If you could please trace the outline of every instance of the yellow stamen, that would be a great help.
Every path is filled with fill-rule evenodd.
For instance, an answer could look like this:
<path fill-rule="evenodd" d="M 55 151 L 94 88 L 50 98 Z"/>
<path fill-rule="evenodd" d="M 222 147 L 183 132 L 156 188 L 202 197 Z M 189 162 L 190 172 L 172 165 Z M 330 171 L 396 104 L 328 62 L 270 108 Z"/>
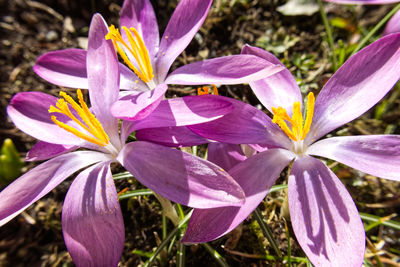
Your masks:
<path fill-rule="evenodd" d="M 219 95 L 217 87 L 213 84 L 212 87 L 213 87 L 211 92 L 211 90 L 210 87 L 206 86 L 200 87 L 198 87 L 197 91 L 198 95 L 206 95 L 208 94 Z"/>
<path fill-rule="evenodd" d="M 111 39 L 117 51 L 128 66 L 130 68 L 137 74 L 140 79 L 147 83 L 152 80 L 154 76 L 152 67 L 148 51 L 144 44 L 143 40 L 138 32 L 135 28 L 128 28 L 124 26 L 122 28 L 125 32 L 127 36 L 130 46 L 126 43 L 119 32 L 119 30 L 114 27 L 114 25 L 109 26 L 109 31 L 105 37 L 106 41 L 107 40 Z M 138 65 L 138 69 L 131 61 L 119 44 L 126 48 L 132 55 L 135 59 Z"/>
<path fill-rule="evenodd" d="M 310 129 L 314 112 L 315 98 L 312 92 L 308 93 L 307 108 L 307 112 L 305 121 L 303 127 L 303 117 L 301 111 L 301 106 L 299 102 L 295 102 L 293 105 L 293 114 L 291 118 L 287 113 L 286 110 L 281 107 L 275 108 L 273 106 L 272 111 L 274 115 L 272 122 L 278 124 L 281 129 L 285 132 L 290 139 L 297 141 L 304 140 L 306 136 Z M 285 121 L 288 121 L 291 125 L 291 130 L 288 126 Z"/>
<path fill-rule="evenodd" d="M 79 88 L 77 92 L 79 104 L 71 97 L 64 92 L 60 92 L 60 95 L 65 99 L 58 99 L 55 108 L 52 104 L 47 112 L 52 113 L 60 113 L 65 115 L 82 127 L 85 130 L 93 136 L 88 135 L 90 134 L 83 133 L 72 127 L 56 119 L 56 116 L 51 116 L 51 120 L 58 126 L 63 129 L 83 139 L 95 144 L 102 146 L 106 146 L 109 142 L 109 138 L 99 121 L 96 118 L 90 111 L 83 99 L 83 95 Z M 81 120 L 78 119 L 69 109 L 68 103 L 74 109 Z"/>

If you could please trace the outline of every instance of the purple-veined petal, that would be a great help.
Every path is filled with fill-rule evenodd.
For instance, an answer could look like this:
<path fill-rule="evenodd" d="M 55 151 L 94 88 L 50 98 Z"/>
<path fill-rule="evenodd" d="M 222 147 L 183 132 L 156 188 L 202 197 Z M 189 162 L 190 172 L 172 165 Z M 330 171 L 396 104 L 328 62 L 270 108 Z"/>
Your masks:
<path fill-rule="evenodd" d="M 158 26 L 155 14 L 152 6 L 149 0 L 126 0 L 123 4 L 121 11 L 120 18 L 120 26 L 126 26 L 129 30 L 129 28 L 134 27 L 138 32 L 143 39 L 145 45 L 149 52 L 150 59 L 153 59 L 155 55 L 158 50 L 159 42 L 159 33 Z"/>
<path fill-rule="evenodd" d="M 171 17 L 161 40 L 159 50 L 156 57 L 156 78 L 159 83 L 162 83 L 166 77 L 169 69 L 176 57 L 186 48 L 203 23 L 211 6 L 212 0 L 187 0 L 183 1 L 180 1 Z"/>
<path fill-rule="evenodd" d="M 113 266 L 117 266 L 123 249 L 125 237 L 124 226 L 122 215 L 110 169 L 110 161 L 94 165 L 79 174 L 72 183 L 65 198 L 62 211 L 62 227 L 65 243 L 70 254 L 74 262 L 77 266 L 102 266 L 106 267 Z"/>
<path fill-rule="evenodd" d="M 350 195 L 344 186 L 332 171 L 327 168 L 320 160 L 307 156 L 303 156 L 294 162 L 289 179 L 288 188 L 288 196 L 290 213 L 293 229 L 299 243 L 303 250 L 314 266 L 361 266 L 363 261 L 365 248 L 365 234 L 363 225 L 356 207 Z"/>
<path fill-rule="evenodd" d="M 7 110 L 8 115 L 16 126 L 22 131 L 40 140 L 50 143 L 69 145 L 82 145 L 83 140 L 59 127 L 51 119 L 51 114 L 49 114 L 48 109 L 57 102 L 57 98 L 47 94 L 39 92 L 23 92 L 15 95 L 11 100 Z M 57 114 L 57 119 L 65 123 L 71 120 L 68 117 L 62 114 Z"/>
<path fill-rule="evenodd" d="M 260 48 L 246 45 L 242 48 L 242 54 L 251 54 L 262 58 L 274 64 L 282 66 L 283 70 L 273 75 L 258 81 L 250 82 L 250 86 L 261 103 L 272 113 L 272 107 L 283 107 L 288 113 L 290 117 L 292 113 L 293 102 L 300 102 L 302 105 L 302 98 L 300 90 L 294 78 L 290 72 L 279 59 L 272 54 Z"/>
<path fill-rule="evenodd" d="M 242 150 L 240 145 L 234 144 L 228 144 L 216 142 L 208 144 L 207 160 L 208 160 L 228 171 L 241 162 L 247 159 Z"/>
<path fill-rule="evenodd" d="M 33 67 L 33 69 L 37 75 L 49 82 L 56 85 L 73 88 L 87 89 L 88 87 L 86 64 L 86 51 L 82 49 L 76 49 L 72 49 L 58 50 L 46 53 L 40 56 Z"/>
<path fill-rule="evenodd" d="M 71 49 L 57 50 L 46 53 L 40 56 L 33 67 L 33 69 L 37 75 L 49 82 L 56 85 L 66 87 L 81 89 L 87 89 L 88 85 L 86 65 L 86 61 L 87 51 L 82 49 L 77 49 L 73 48 Z M 141 80 L 129 68 L 120 63 L 119 62 L 120 74 L 120 88 L 130 90 L 144 88 L 148 88 L 143 82 L 135 83 L 136 80 Z"/>
<path fill-rule="evenodd" d="M 393 33 L 400 32 L 400 11 L 397 11 L 389 21 L 388 21 L 382 34 L 384 36 Z"/>
<path fill-rule="evenodd" d="M 309 144 L 315 141 L 320 137 L 340 126 L 356 118 L 365 112 L 378 102 L 394 85 L 400 77 L 400 34 L 392 34 L 378 40 L 357 53 L 345 62 L 342 66 L 329 80 L 316 98 L 314 114 L 313 120 L 310 131 L 304 141 Z"/>
<path fill-rule="evenodd" d="M 366 136 L 348 136 L 328 138 L 323 140 L 318 141 L 309 147 L 307 151 L 307 154 L 325 157 L 332 159 L 367 173 L 384 178 L 393 180 L 400 181 L 400 135 L 368 135 Z"/>
<path fill-rule="evenodd" d="M 147 142 L 138 141 L 127 144 L 120 153 L 117 159 L 137 180 L 150 189 L 172 201 L 192 207 L 200 208 L 211 207 L 232 206 L 239 205 L 243 202 L 244 194 L 240 187 L 227 172 L 210 162 L 187 153 L 174 149 Z"/>
<path fill-rule="evenodd" d="M 271 148 L 273 147 L 290 148 L 291 144 L 290 140 L 278 126 L 264 113 L 251 105 L 229 98 L 224 98 L 233 105 L 235 109 L 221 118 L 210 122 L 187 126 L 190 129 L 201 136 L 209 139 L 224 143 L 237 144 L 268 144 Z"/>
<path fill-rule="evenodd" d="M 185 147 L 198 145 L 207 143 L 210 141 L 201 137 L 190 130 L 184 126 L 178 127 L 168 127 L 148 128 L 136 131 L 135 136 L 139 141 L 145 141 L 155 143 L 166 146 L 175 147 Z"/>
<path fill-rule="evenodd" d="M 89 151 L 81 151 L 77 152 L 73 152 L 59 156 L 41 164 L 20 177 L 0 192 L 0 225 L 3 225 L 16 216 L 30 205 L 45 195 L 76 171 L 89 165 L 100 161 L 109 160 L 108 156 L 102 153 Z"/>
<path fill-rule="evenodd" d="M 104 129 L 110 138 L 112 143 L 119 146 L 118 120 L 113 117 L 110 111 L 111 105 L 118 99 L 119 87 L 119 69 L 117 56 L 113 44 L 111 40 L 106 40 L 105 37 L 108 32 L 107 24 L 99 14 L 95 14 L 92 19 L 89 30 L 88 48 L 87 57 L 87 67 L 89 91 L 91 106 L 93 112 L 102 125 Z"/>
<path fill-rule="evenodd" d="M 159 105 L 168 87 L 166 84 L 159 84 L 156 88 L 152 90 L 148 90 L 143 92 L 131 94 L 123 97 L 114 103 L 111 108 L 111 112 L 115 117 L 120 118 L 126 120 L 139 120 L 143 119 L 151 114 L 155 108 Z"/>
<path fill-rule="evenodd" d="M 165 127 L 174 126 L 181 126 L 197 124 L 215 120 L 232 111 L 234 107 L 231 103 L 230 99 L 226 97 L 211 95 L 203 95 L 201 96 L 185 96 L 185 97 L 169 99 L 161 101 L 160 105 L 147 117 L 145 119 L 135 122 L 133 129 L 136 130 L 147 128 Z"/>
<path fill-rule="evenodd" d="M 272 149 L 253 156 L 239 164 L 228 172 L 240 185 L 243 189 L 246 195 L 246 201 L 241 207 L 227 207 L 208 209 L 195 209 L 188 224 L 188 228 L 182 241 L 185 243 L 198 243 L 211 241 L 229 232 L 246 219 L 265 197 L 270 188 L 279 176 L 281 172 L 289 163 L 295 155 L 286 150 L 278 149 Z"/>
<path fill-rule="evenodd" d="M 64 145 L 48 143 L 43 141 L 40 141 L 34 145 L 26 155 L 25 161 L 35 161 L 46 160 L 68 152 L 70 152 L 78 148 L 77 146 L 69 145 Z"/>
<path fill-rule="evenodd" d="M 167 78 L 165 82 L 170 84 L 198 85 L 203 84 L 236 84 L 247 83 L 265 78 L 279 72 L 284 68 L 281 65 L 273 64 L 259 57 L 252 55 L 233 55 L 205 60 L 185 65 L 172 72 Z"/>
<path fill-rule="evenodd" d="M 325 1 L 334 3 L 339 4 L 348 4 L 365 5 L 377 5 L 395 3 L 400 1 L 398 0 L 323 0 Z"/>

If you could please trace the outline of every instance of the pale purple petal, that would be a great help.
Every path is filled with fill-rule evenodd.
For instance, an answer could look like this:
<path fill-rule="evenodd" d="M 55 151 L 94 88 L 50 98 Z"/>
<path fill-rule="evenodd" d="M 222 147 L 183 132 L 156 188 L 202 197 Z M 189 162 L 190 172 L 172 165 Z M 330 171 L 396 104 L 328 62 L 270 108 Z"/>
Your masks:
<path fill-rule="evenodd" d="M 356 118 L 368 110 L 387 94 L 400 77 L 400 34 L 393 34 L 382 38 L 363 49 L 346 61 L 342 66 L 330 79 L 321 91 L 316 99 L 314 116 L 310 131 L 305 140 L 308 143 L 312 143 L 322 136 L 342 125 Z"/>
<path fill-rule="evenodd" d="M 201 137 L 190 130 L 184 126 L 178 127 L 170 127 L 148 128 L 136 131 L 135 136 L 137 140 L 150 142 L 155 143 L 166 146 L 175 147 L 185 147 L 198 145 L 208 143 L 209 140 Z"/>
<path fill-rule="evenodd" d="M 199 29 L 203 23 L 211 6 L 212 0 L 186 0 L 184 1 L 180 1 L 172 15 L 160 42 L 160 47 L 156 57 L 156 71 L 157 75 L 156 79 L 160 83 L 164 81 L 167 75 L 169 69 L 176 57 L 185 49 Z"/>
<path fill-rule="evenodd" d="M 91 106 L 92 111 L 100 122 L 110 138 L 113 144 L 118 144 L 119 140 L 118 127 L 118 120 L 113 117 L 110 111 L 111 105 L 118 99 L 119 87 L 119 69 L 117 56 L 113 44 L 111 40 L 106 40 L 105 37 L 107 35 L 108 31 L 107 25 L 101 15 L 95 14 L 92 19 L 89 30 L 89 34 L 87 60 L 87 67 L 89 91 Z"/>
<path fill-rule="evenodd" d="M 39 92 L 23 92 L 15 95 L 11 100 L 7 110 L 8 115 L 16 126 L 22 131 L 40 140 L 50 143 L 69 145 L 81 145 L 83 140 L 59 127 L 51 119 L 51 114 L 49 114 L 48 109 L 57 102 L 57 98 L 47 94 Z M 57 119 L 65 123 L 70 120 L 68 117 L 62 114 L 57 114 Z"/>
<path fill-rule="evenodd" d="M 396 3 L 400 1 L 398 0 L 323 0 L 325 1 L 334 3 L 339 4 L 348 4 L 365 5 L 378 5 L 385 4 Z"/>
<path fill-rule="evenodd" d="M 349 136 L 328 138 L 315 143 L 308 148 L 307 153 L 311 155 L 326 157 L 342 163 L 372 175 L 393 180 L 400 181 L 400 135 L 368 135 L 366 136 Z"/>
<path fill-rule="evenodd" d="M 119 67 L 120 75 L 120 86 L 119 84 L 120 89 L 125 90 L 132 90 L 143 91 L 148 90 L 148 86 L 131 70 L 126 66 L 121 63 L 118 63 Z"/>
<path fill-rule="evenodd" d="M 272 122 L 270 118 L 264 113 L 251 105 L 229 98 L 225 98 L 226 100 L 231 102 L 235 109 L 233 111 L 219 119 L 210 122 L 188 126 L 188 128 L 203 137 L 220 142 L 235 144 L 264 144 L 273 147 L 290 148 L 291 144 L 290 140 L 278 126 Z"/>
<path fill-rule="evenodd" d="M 100 161 L 109 160 L 105 154 L 91 151 L 81 151 L 77 152 L 73 152 L 59 156 L 41 164 L 20 177 L 0 192 L 0 225 L 3 225 L 16 216 L 30 205 L 48 193 L 61 182 L 80 169 L 92 164 Z"/>
<path fill-rule="evenodd" d="M 153 59 L 155 55 L 158 50 L 159 42 L 159 33 L 158 26 L 155 14 L 152 6 L 149 0 L 125 0 L 122 7 L 120 17 L 120 26 L 126 26 L 129 30 L 129 28 L 134 27 L 138 32 L 142 38 L 149 52 L 150 59 Z"/>
<path fill-rule="evenodd" d="M 115 117 L 120 118 L 126 120 L 139 120 L 143 119 L 151 114 L 154 110 L 160 103 L 163 98 L 168 87 L 166 84 L 159 84 L 156 88 L 152 90 L 148 90 L 143 92 L 131 94 L 123 97 L 114 103 L 111 108 L 111 112 Z"/>
<path fill-rule="evenodd" d="M 207 159 L 211 162 L 219 166 L 228 171 L 241 162 L 247 159 L 242 150 L 240 145 L 234 144 L 229 144 L 216 142 L 208 144 Z"/>
<path fill-rule="evenodd" d="M 46 160 L 65 153 L 70 152 L 78 148 L 77 146 L 69 145 L 64 145 L 48 143 L 43 141 L 40 141 L 34 145 L 28 152 L 25 159 L 27 161 L 35 161 Z"/>
<path fill-rule="evenodd" d="M 251 214 L 251 213 L 260 203 L 265 197 L 270 188 L 279 177 L 281 172 L 290 162 L 294 155 L 288 151 L 279 149 L 272 149 L 258 154 L 235 166 L 229 173 L 238 182 L 245 192 L 246 196 L 246 201 L 241 207 L 227 207 L 208 209 L 195 209 L 188 224 L 188 228 L 182 241 L 185 243 L 198 243 L 211 241 L 231 231 Z"/>
<path fill-rule="evenodd" d="M 356 207 L 350 195 L 344 186 L 332 171 L 327 168 L 320 160 L 308 156 L 304 156 L 299 158 L 294 162 L 289 179 L 288 188 L 288 196 L 290 213 L 293 230 L 300 245 L 307 256 L 315 266 L 361 266 L 363 262 L 365 247 L 365 234 L 363 225 Z"/>
<path fill-rule="evenodd" d="M 260 48 L 246 45 L 242 49 L 242 54 L 251 54 L 262 58 L 274 64 L 283 66 L 283 70 L 273 75 L 258 81 L 250 82 L 250 86 L 261 103 L 272 113 L 272 107 L 283 107 L 291 117 L 292 112 L 293 102 L 300 102 L 302 105 L 302 98 L 300 90 L 294 78 L 290 72 L 281 61 L 272 54 Z"/>
<path fill-rule="evenodd" d="M 62 227 L 65 244 L 74 262 L 77 266 L 97 266 L 102 267 L 117 266 L 122 253 L 125 237 L 123 218 L 118 200 L 117 194 L 110 169 L 110 161 L 94 165 L 79 174 L 72 183 L 65 198 L 62 211 Z"/>
<path fill-rule="evenodd" d="M 117 159 L 137 180 L 150 189 L 172 201 L 192 207 L 201 208 L 210 207 L 232 206 L 239 205 L 243 202 L 244 194 L 240 187 L 227 172 L 212 163 L 200 158 L 184 152 L 155 144 L 140 141 L 127 144 L 120 153 Z"/>
<path fill-rule="evenodd" d="M 40 56 L 33 67 L 33 69 L 37 75 L 49 82 L 56 85 L 73 88 L 87 89 L 88 87 L 86 64 L 86 51 L 82 49 L 66 49 L 64 50 L 58 50 L 46 53 Z"/>
<path fill-rule="evenodd" d="M 400 11 L 397 11 L 393 16 L 387 23 L 385 28 L 382 34 L 383 36 L 386 35 L 393 33 L 400 32 Z"/>
<path fill-rule="evenodd" d="M 171 73 L 167 78 L 165 82 L 170 84 L 198 85 L 203 84 L 236 84 L 247 83 L 268 77 L 284 69 L 281 65 L 273 64 L 259 57 L 252 55 L 232 55 L 211 59 L 205 60 L 182 66 Z"/>
<path fill-rule="evenodd" d="M 33 67 L 33 69 L 37 75 L 49 82 L 56 85 L 79 89 L 87 89 L 88 87 L 86 64 L 86 59 L 87 51 L 73 48 L 73 49 L 58 50 L 49 52 L 42 55 L 37 59 L 36 63 Z M 119 62 L 120 74 L 120 89 L 137 90 L 148 87 L 127 67 L 120 63 Z M 138 79 L 138 83 L 134 82 Z"/>
<path fill-rule="evenodd" d="M 187 96 L 179 98 L 175 98 L 161 101 L 160 105 L 147 117 L 145 119 L 135 122 L 133 129 L 136 130 L 147 128 L 191 125 L 215 120 L 232 111 L 234 107 L 231 103 L 231 99 L 226 97 L 211 95 L 204 95 L 200 96 Z"/>

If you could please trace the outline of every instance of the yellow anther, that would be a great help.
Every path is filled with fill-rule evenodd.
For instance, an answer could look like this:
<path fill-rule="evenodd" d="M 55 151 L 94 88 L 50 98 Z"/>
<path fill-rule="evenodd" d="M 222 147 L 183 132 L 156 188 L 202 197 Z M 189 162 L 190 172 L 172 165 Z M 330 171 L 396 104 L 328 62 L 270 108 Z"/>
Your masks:
<path fill-rule="evenodd" d="M 303 141 L 305 138 L 307 133 L 309 132 L 311 125 L 314 112 L 315 100 L 314 94 L 313 93 L 309 93 L 308 95 L 307 102 L 307 109 L 306 120 L 305 120 L 303 132 L 302 139 Z"/>
<path fill-rule="evenodd" d="M 304 140 L 306 136 L 310 129 L 312 121 L 314 110 L 315 100 L 314 96 L 312 92 L 308 93 L 307 106 L 307 112 L 305 121 L 303 127 L 303 117 L 301 111 L 301 106 L 299 102 L 295 102 L 293 105 L 293 114 L 291 118 L 287 113 L 286 110 L 281 107 L 275 108 L 273 106 L 272 111 L 274 115 L 272 122 L 278 124 L 280 128 L 284 131 L 289 138 L 296 141 Z M 289 122 L 291 125 L 291 130 L 288 126 L 285 121 Z"/>
<path fill-rule="evenodd" d="M 90 111 L 83 99 L 83 95 L 79 88 L 77 92 L 79 104 L 75 102 L 75 100 L 64 92 L 60 92 L 60 96 L 64 97 L 58 100 L 55 108 L 52 104 L 47 112 L 52 113 L 59 113 L 63 114 L 67 116 L 89 133 L 80 132 L 80 131 L 56 119 L 56 116 L 51 116 L 51 120 L 58 126 L 63 129 L 83 139 L 95 144 L 102 146 L 106 146 L 109 142 L 109 138 L 99 121 L 96 118 Z M 80 119 L 77 118 L 70 110 L 68 104 L 75 110 Z M 91 134 L 92 136 L 88 135 Z"/>
<path fill-rule="evenodd" d="M 119 32 L 119 30 L 114 27 L 114 25 L 109 26 L 109 31 L 105 37 L 106 41 L 107 40 L 111 39 L 117 51 L 126 64 L 136 73 L 140 79 L 147 83 L 152 80 L 154 76 L 152 67 L 148 51 L 140 35 L 135 28 L 128 28 L 124 26 L 122 28 L 125 32 L 128 39 L 130 46 L 126 43 Z M 136 61 L 138 68 L 130 60 L 125 51 L 121 48 L 120 44 L 131 54 Z"/>
<path fill-rule="evenodd" d="M 217 87 L 213 84 L 212 87 L 212 92 L 210 88 L 211 87 L 206 86 L 200 87 L 198 87 L 197 91 L 198 95 L 206 95 L 208 94 L 219 95 Z"/>

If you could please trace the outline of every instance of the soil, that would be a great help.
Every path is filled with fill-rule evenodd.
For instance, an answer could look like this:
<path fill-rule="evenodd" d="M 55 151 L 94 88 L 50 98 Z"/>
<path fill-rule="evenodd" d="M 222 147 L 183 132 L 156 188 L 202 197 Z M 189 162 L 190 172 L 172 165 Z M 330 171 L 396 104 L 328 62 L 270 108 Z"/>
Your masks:
<path fill-rule="evenodd" d="M 0 52 L 0 141 L 11 137 L 22 157 L 37 141 L 15 128 L 6 113 L 6 108 L 12 96 L 19 92 L 30 91 L 41 91 L 56 95 L 60 89 L 37 76 L 31 69 L 39 55 L 49 51 L 75 47 L 84 47 L 92 14 L 99 11 L 109 24 L 118 25 L 122 1 L 103 0 L 99 1 L 54 0 L 31 1 L 27 0 L 0 0 L 0 31 L 1 35 Z M 300 83 L 303 93 L 318 91 L 332 74 L 325 31 L 319 13 L 309 16 L 285 16 L 277 12 L 277 7 L 284 3 L 276 0 L 216 0 L 202 28 L 173 67 L 204 59 L 239 53 L 244 44 L 258 45 L 275 53 L 290 69 Z M 61 229 L 61 210 L 63 201 L 72 179 L 69 179 L 0 229 L 0 266 L 74 266 L 64 244 Z M 121 200 L 126 232 L 125 248 L 119 266 L 138 266 L 148 259 L 140 255 L 137 251 L 152 252 L 159 244 L 162 234 L 161 207 L 153 196 Z M 384 217 L 394 214 L 390 219 L 400 221 L 397 215 L 400 211 L 400 184 L 370 176 L 334 162 L 327 162 L 348 188 L 360 211 Z M 274 252 L 262 236 L 252 216 L 240 228 L 222 238 L 210 243 L 227 261 L 230 266 L 283 266 L 284 263 L 262 260 L 263 255 L 274 255 Z M 355 43 L 391 9 L 392 5 L 364 7 L 325 5 L 330 18 L 341 18 L 346 27 L 334 28 L 336 44 L 340 39 L 346 47 Z M 378 120 L 373 109 L 358 119 L 334 131 L 331 135 L 349 135 L 393 133 L 400 134 L 399 88 L 385 96 L 388 106 Z M 400 253 L 400 232 L 388 227 L 379 226 L 367 232 L 367 237 L 378 251 L 383 251 L 382 261 L 387 265 L 399 263 Z M 287 254 L 287 243 L 284 220 L 280 218 L 280 209 L 284 197 L 282 193 L 276 193 L 268 196 L 264 204 L 259 206 L 267 218 L 282 252 Z M 219 266 L 202 245 L 187 247 L 186 266 Z M 262 107 L 247 85 L 220 86 L 219 94 L 236 98 L 256 106 Z M 176 5 L 176 0 L 154 1 L 153 4 L 162 33 Z M 197 93 L 195 87 L 174 86 L 170 88 L 167 97 L 174 97 Z M 132 179 L 116 181 L 118 192 L 128 187 L 131 191 L 142 186 Z M 155 266 L 175 266 L 176 246 L 164 262 L 156 261 Z M 292 255 L 301 257 L 305 256 L 291 234 Z M 367 251 L 367 257 L 374 265 L 378 262 L 370 255 L 373 250 L 370 246 Z M 26 162 L 24 172 L 37 164 Z M 174 227 L 169 223 L 169 231 Z M 283 174 L 280 183 L 285 181 Z"/>

